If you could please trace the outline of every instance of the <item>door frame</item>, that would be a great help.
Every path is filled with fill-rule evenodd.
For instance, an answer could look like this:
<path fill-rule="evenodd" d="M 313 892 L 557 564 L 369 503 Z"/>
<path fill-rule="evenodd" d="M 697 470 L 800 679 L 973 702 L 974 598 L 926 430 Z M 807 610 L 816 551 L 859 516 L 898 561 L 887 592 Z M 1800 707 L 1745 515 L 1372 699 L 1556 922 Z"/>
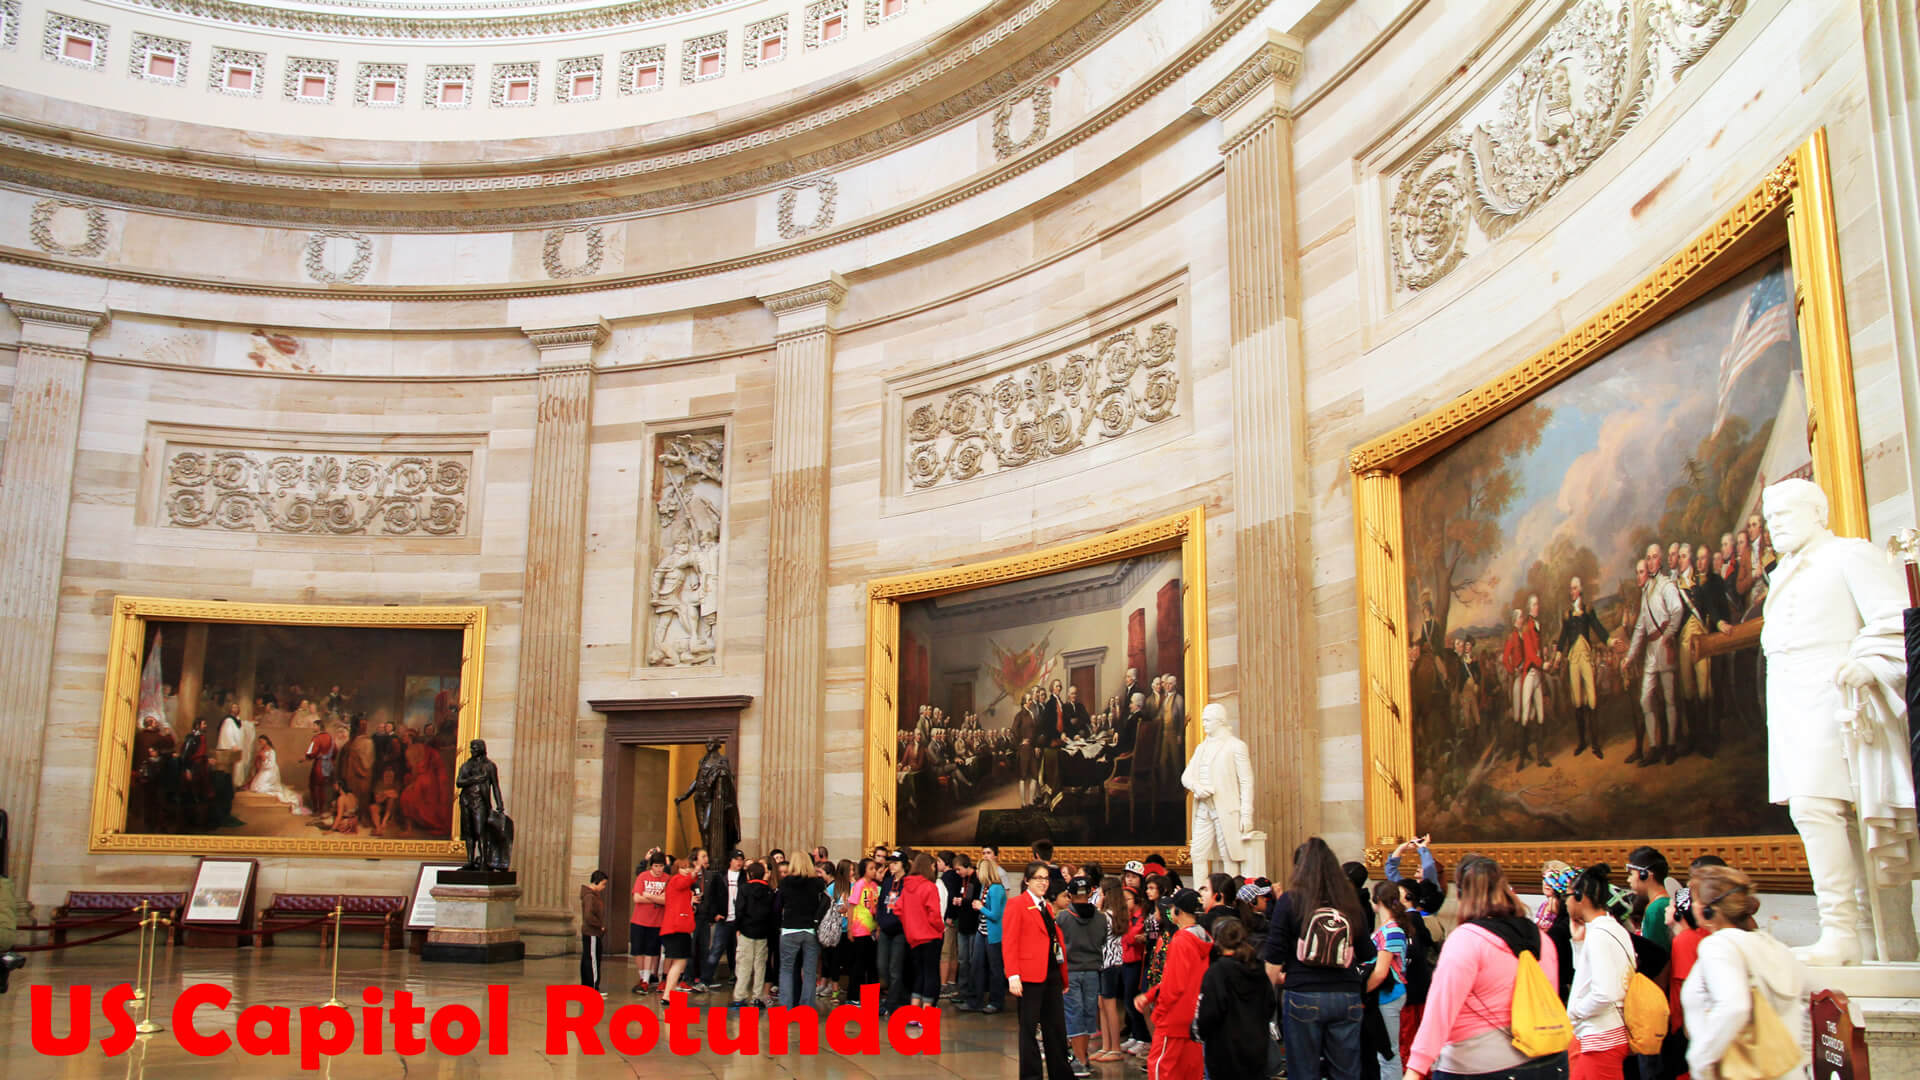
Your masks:
<path fill-rule="evenodd" d="M 605 907 L 614 956 L 626 954 L 626 938 L 616 932 L 630 919 L 631 868 L 625 863 L 632 846 L 635 757 L 628 751 L 638 747 L 671 744 L 704 744 L 709 738 L 720 737 L 738 776 L 738 744 L 740 712 L 754 700 L 748 694 L 590 700 L 589 707 L 607 717 L 603 738 L 599 862 L 612 878 Z M 717 861 L 725 853 L 714 853 Z"/>

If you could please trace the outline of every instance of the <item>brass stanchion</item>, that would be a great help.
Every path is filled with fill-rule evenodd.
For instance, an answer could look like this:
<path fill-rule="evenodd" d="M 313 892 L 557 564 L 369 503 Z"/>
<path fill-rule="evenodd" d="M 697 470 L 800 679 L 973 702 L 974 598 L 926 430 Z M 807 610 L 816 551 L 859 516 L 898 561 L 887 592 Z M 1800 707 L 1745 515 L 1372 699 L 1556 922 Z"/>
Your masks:
<path fill-rule="evenodd" d="M 324 1006 L 343 1007 L 343 1003 L 338 997 L 338 959 L 340 943 L 340 930 L 344 907 L 337 901 L 333 915 L 334 919 L 333 936 L 331 997 L 324 1003 Z"/>
<path fill-rule="evenodd" d="M 146 960 L 147 938 L 147 920 L 149 901 L 142 899 L 138 908 L 140 915 L 140 932 L 136 957 L 136 973 L 134 979 L 134 998 L 139 1001 L 145 1001 L 146 991 L 143 984 L 142 977 Z"/>
<path fill-rule="evenodd" d="M 150 1034 L 162 1031 L 163 1027 L 151 1020 L 151 982 L 154 965 L 150 952 L 145 972 L 146 986 L 146 993 L 143 999 L 143 1019 L 135 1028 L 136 1032 L 143 1034 Z M 153 927 L 156 931 L 163 926 L 171 926 L 171 921 L 155 912 L 145 922 Z M 151 938 L 154 948 L 158 943 L 157 931 Z"/>

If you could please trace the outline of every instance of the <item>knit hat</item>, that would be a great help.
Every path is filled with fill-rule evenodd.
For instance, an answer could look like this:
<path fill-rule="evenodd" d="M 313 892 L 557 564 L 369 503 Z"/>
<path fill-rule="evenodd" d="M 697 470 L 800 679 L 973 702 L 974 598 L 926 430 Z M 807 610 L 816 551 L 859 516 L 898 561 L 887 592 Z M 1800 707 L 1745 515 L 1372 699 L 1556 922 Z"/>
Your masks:
<path fill-rule="evenodd" d="M 1542 871 L 1543 886 L 1550 892 L 1563 895 L 1569 892 L 1574 881 L 1579 877 L 1581 870 L 1560 860 L 1551 860 L 1543 864 Z"/>
<path fill-rule="evenodd" d="M 1672 895 L 1672 906 L 1675 912 L 1682 913 L 1690 911 L 1693 905 L 1690 888 L 1683 887 Z"/>

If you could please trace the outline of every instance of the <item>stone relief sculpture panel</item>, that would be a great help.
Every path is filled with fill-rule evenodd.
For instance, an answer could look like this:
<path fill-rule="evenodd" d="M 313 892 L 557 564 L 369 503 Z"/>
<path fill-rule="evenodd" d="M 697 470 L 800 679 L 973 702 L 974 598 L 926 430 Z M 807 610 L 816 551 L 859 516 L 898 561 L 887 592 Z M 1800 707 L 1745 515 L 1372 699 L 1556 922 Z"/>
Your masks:
<path fill-rule="evenodd" d="M 1130 327 L 1103 335 L 1064 355 L 1041 358 L 906 400 L 906 481 L 917 491 L 990 475 L 1072 452 L 1158 424 L 1176 415 L 1179 403 L 1178 334 L 1173 322 L 1150 316 Z"/>
<path fill-rule="evenodd" d="M 1517 65 L 1483 93 L 1458 122 L 1432 140 L 1389 178 L 1386 229 L 1395 295 L 1402 299 L 1436 283 L 1472 253 L 1492 243 L 1533 213 L 1614 144 L 1675 87 L 1682 74 L 1712 48 L 1746 9 L 1745 0 L 1579 0 Z"/>
<path fill-rule="evenodd" d="M 464 536 L 466 531 L 472 453 L 324 452 L 168 444 L 165 450 L 162 501 L 163 521 L 173 527 L 251 533 L 351 536 Z"/>
<path fill-rule="evenodd" d="M 651 570 L 647 578 L 646 667 L 710 666 L 716 663 L 718 614 L 721 578 L 721 538 L 725 501 L 725 430 L 717 428 L 665 434 L 656 438 L 652 488 Z"/>

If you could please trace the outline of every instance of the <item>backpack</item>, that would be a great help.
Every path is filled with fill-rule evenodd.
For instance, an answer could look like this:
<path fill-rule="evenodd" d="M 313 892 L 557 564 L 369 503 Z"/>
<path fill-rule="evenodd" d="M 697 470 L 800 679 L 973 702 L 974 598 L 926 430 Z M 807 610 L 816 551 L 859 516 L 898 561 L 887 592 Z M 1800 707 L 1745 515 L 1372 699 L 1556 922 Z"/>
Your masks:
<path fill-rule="evenodd" d="M 1315 910 L 1304 920 L 1296 944 L 1296 960 L 1306 966 L 1348 969 L 1353 965 L 1354 935 L 1352 926 L 1345 914 L 1335 908 L 1325 907 Z"/>
<path fill-rule="evenodd" d="M 1642 1055 L 1658 1055 L 1671 1028 L 1669 998 L 1652 980 L 1637 970 L 1635 958 L 1629 953 L 1630 968 L 1622 1010 L 1627 1028 L 1631 1053 Z"/>
<path fill-rule="evenodd" d="M 840 945 L 845 928 L 846 916 L 846 898 L 835 899 L 831 894 L 823 893 L 823 897 L 827 902 L 827 907 L 818 924 L 817 937 L 821 948 L 833 948 Z"/>
<path fill-rule="evenodd" d="M 1515 1050 L 1531 1058 L 1564 1052 L 1572 1041 L 1572 1025 L 1565 1007 L 1532 951 L 1524 950 L 1517 955 L 1513 986 L 1510 1037 Z"/>

